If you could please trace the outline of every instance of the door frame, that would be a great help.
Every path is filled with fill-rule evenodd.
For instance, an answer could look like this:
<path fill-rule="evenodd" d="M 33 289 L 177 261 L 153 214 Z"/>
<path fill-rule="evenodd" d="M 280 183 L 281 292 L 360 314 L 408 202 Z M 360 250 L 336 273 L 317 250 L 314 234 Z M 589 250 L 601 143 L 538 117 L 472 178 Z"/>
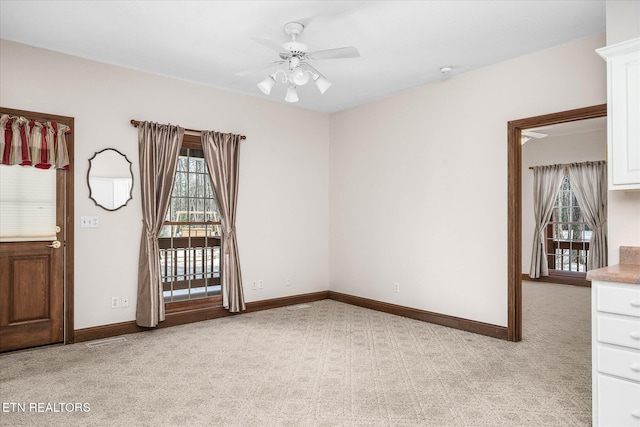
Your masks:
<path fill-rule="evenodd" d="M 70 117 L 37 112 L 0 107 L 0 114 L 8 114 L 14 116 L 20 116 L 32 119 L 44 121 L 53 121 L 65 124 L 70 127 L 70 132 L 66 138 L 69 160 L 69 167 L 66 171 L 65 185 L 64 190 L 65 194 L 64 211 L 65 244 L 64 263 L 64 344 L 71 344 L 75 342 L 74 327 L 74 176 L 75 172 L 74 161 L 74 118 Z"/>
<path fill-rule="evenodd" d="M 508 122 L 508 149 L 507 153 L 508 161 L 508 252 L 507 256 L 508 272 L 508 314 L 507 337 L 508 341 L 522 341 L 522 335 L 522 210 L 521 206 L 522 190 L 522 157 L 521 134 L 523 129 L 532 128 L 607 116 L 607 103 L 588 107 L 521 119 Z"/>

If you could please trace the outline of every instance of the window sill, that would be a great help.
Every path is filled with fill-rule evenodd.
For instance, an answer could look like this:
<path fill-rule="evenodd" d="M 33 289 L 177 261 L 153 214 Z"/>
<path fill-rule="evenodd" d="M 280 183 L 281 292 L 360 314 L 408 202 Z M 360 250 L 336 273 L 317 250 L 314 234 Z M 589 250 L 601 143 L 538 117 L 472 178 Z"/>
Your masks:
<path fill-rule="evenodd" d="M 165 314 L 186 312 L 194 310 L 199 310 L 211 308 L 217 308 L 222 307 L 222 296 L 215 296 L 213 297 L 209 297 L 190 300 L 171 302 L 165 303 Z"/>

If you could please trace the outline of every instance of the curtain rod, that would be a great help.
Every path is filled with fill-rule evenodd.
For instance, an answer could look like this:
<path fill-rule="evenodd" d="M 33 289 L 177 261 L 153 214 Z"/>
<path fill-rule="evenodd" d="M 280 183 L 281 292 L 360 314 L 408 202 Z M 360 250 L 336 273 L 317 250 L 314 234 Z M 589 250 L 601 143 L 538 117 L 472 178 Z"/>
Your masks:
<path fill-rule="evenodd" d="M 3 113 L 2 116 L 8 116 L 12 118 L 23 118 L 29 121 L 33 120 L 34 121 L 40 123 L 44 123 L 53 122 L 57 123 L 66 124 L 56 119 L 46 118 L 39 118 L 28 117 L 25 115 L 16 115 L 7 113 Z"/>
<path fill-rule="evenodd" d="M 134 127 L 138 127 L 140 123 L 140 121 L 132 119 L 130 122 Z M 199 130 L 185 128 L 185 131 L 190 132 L 200 133 L 203 131 Z M 246 140 L 246 136 L 242 135 L 240 135 L 240 139 L 242 140 Z"/>
<path fill-rule="evenodd" d="M 558 165 L 564 167 L 562 168 L 566 168 L 570 165 L 568 164 L 560 164 Z M 536 168 L 533 166 L 528 167 L 529 170 L 532 170 Z"/>
<path fill-rule="evenodd" d="M 597 160 L 593 161 L 588 161 L 576 163 L 579 164 L 587 164 L 592 163 L 607 162 L 604 160 Z M 557 164 L 560 166 L 564 168 L 568 168 L 572 163 L 568 163 L 564 164 Z M 536 166 L 532 166 L 528 167 L 529 170 L 533 170 L 535 167 Z"/>
<path fill-rule="evenodd" d="M 64 133 L 68 134 L 71 133 L 71 127 L 67 121 L 60 121 L 56 119 L 49 118 L 45 118 L 37 119 L 32 117 L 28 117 L 25 115 L 16 115 L 8 113 L 4 113 L 0 116 L 7 116 L 10 118 L 23 118 L 28 121 L 32 121 L 37 122 L 41 124 L 54 123 L 65 126 L 68 128 Z"/>

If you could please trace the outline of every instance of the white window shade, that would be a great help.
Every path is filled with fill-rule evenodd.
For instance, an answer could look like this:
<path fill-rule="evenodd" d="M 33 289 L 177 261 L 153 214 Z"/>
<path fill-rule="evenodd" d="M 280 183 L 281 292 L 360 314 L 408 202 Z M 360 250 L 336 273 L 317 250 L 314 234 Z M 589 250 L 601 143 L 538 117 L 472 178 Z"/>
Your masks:
<path fill-rule="evenodd" d="M 56 240 L 56 169 L 40 169 L 29 167 L 0 165 L 0 242 Z"/>

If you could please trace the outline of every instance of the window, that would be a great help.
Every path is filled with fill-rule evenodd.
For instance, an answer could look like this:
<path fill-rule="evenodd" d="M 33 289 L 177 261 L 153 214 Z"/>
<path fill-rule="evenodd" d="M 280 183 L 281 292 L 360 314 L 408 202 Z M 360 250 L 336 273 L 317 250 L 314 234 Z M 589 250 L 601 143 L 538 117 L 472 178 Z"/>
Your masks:
<path fill-rule="evenodd" d="M 165 303 L 215 297 L 219 297 L 221 293 L 220 273 L 221 269 L 220 257 L 222 242 L 222 233 L 219 213 L 211 186 L 209 174 L 201 147 L 197 148 L 199 144 L 184 144 L 180 152 L 175 180 L 169 209 L 159 236 L 161 274 L 163 282 L 163 294 Z"/>
<path fill-rule="evenodd" d="M 549 269 L 558 272 L 562 272 L 586 274 L 590 238 L 592 233 L 586 223 L 582 212 L 572 191 L 569 176 L 565 175 L 559 190 L 553 210 L 551 220 L 547 228 L 547 246 Z"/>

